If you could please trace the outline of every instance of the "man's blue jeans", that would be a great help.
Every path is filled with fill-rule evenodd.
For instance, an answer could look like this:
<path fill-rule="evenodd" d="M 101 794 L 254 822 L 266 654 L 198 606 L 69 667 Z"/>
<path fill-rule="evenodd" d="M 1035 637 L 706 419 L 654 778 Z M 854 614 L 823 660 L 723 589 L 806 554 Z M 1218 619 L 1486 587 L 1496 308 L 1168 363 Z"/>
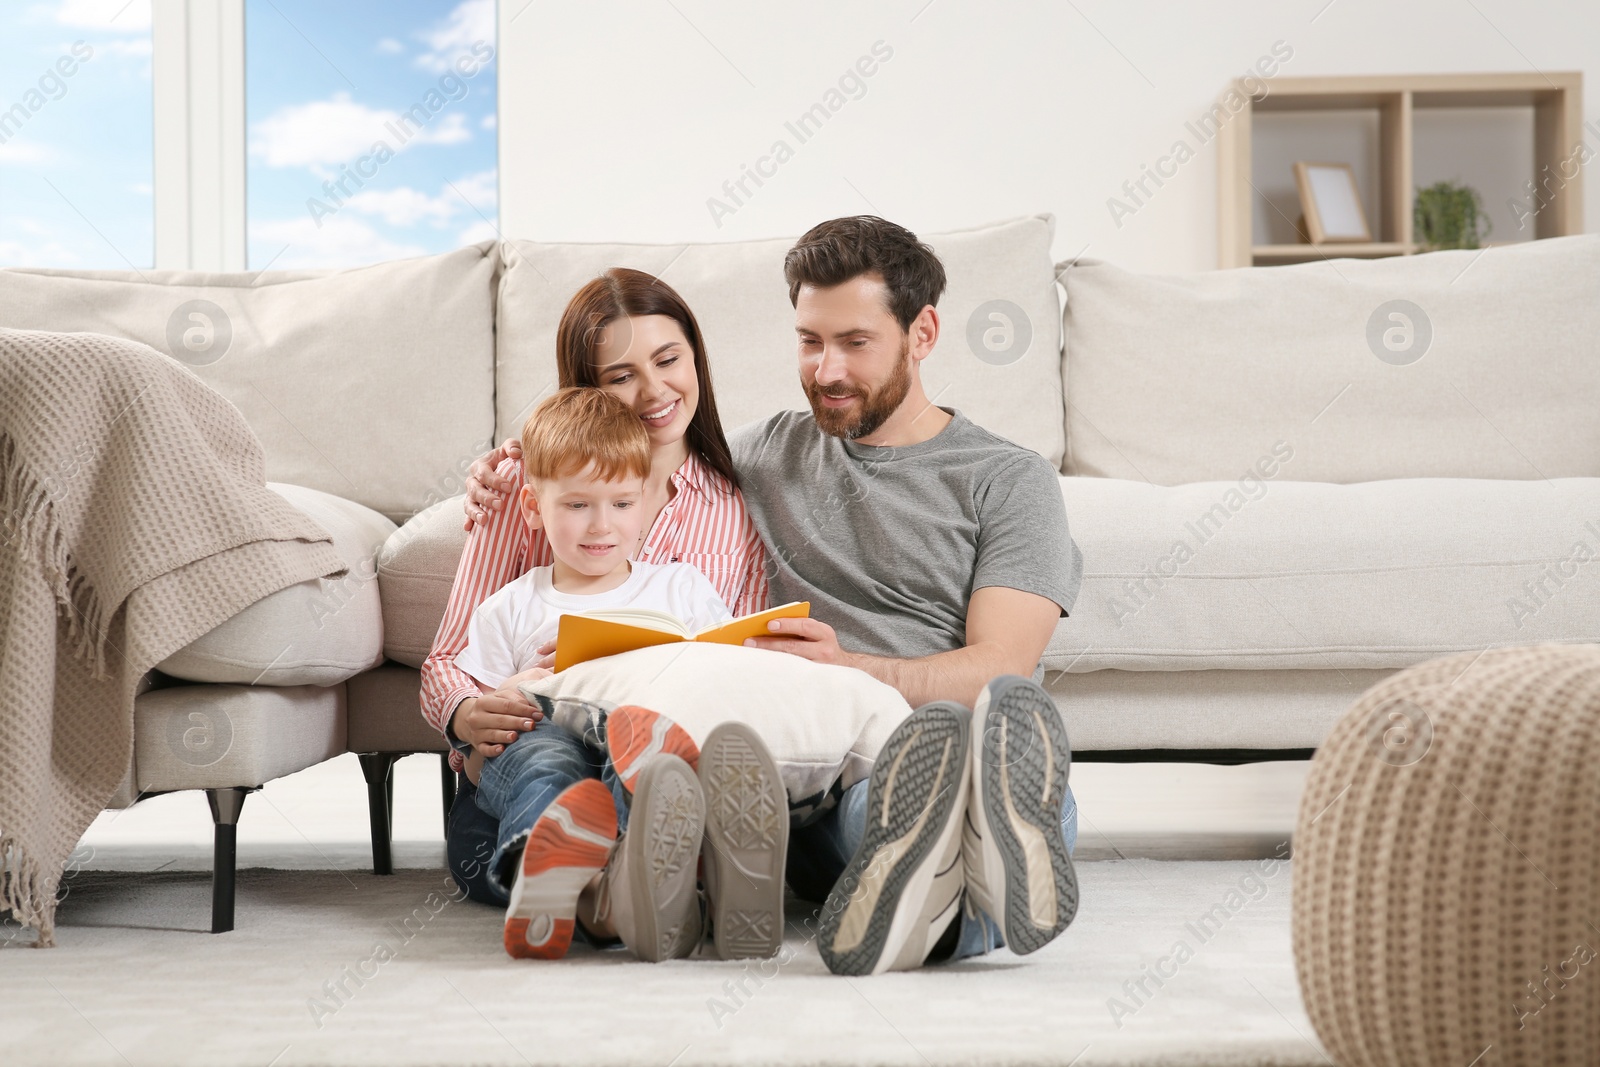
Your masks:
<path fill-rule="evenodd" d="M 837 805 L 812 824 L 791 829 L 787 870 L 788 882 L 796 894 L 807 900 L 824 901 L 863 839 L 865 832 L 868 781 L 862 780 L 844 792 Z M 960 927 L 951 961 L 986 953 L 1003 946 L 1000 930 L 991 918 L 964 902 L 958 920 Z M 1061 826 L 1068 853 L 1074 852 L 1077 834 L 1077 807 L 1074 795 L 1068 786 L 1063 803 Z"/>

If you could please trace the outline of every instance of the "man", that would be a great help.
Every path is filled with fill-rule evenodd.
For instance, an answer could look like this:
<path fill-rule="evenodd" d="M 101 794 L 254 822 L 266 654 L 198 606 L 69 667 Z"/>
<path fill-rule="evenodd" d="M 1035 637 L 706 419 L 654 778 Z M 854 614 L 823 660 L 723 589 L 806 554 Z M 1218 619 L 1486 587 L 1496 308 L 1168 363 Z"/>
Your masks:
<path fill-rule="evenodd" d="M 1071 753 L 1055 704 L 1038 684 L 1040 659 L 1058 619 L 1072 607 L 1081 581 L 1081 553 L 1072 541 L 1055 472 L 1044 459 L 929 401 L 919 371 L 938 339 L 945 272 L 934 251 L 903 228 L 873 216 L 826 221 L 803 236 L 786 256 L 785 273 L 796 315 L 800 376 L 812 413 L 784 412 L 739 432 L 730 440 L 749 511 L 770 551 L 772 602 L 810 600 L 815 618 L 772 622 L 773 637 L 747 642 L 821 662 L 856 666 L 898 689 L 918 710 L 888 742 L 871 775 L 813 826 L 797 828 L 790 842 L 789 879 L 795 890 L 814 899 L 828 891 L 818 945 L 831 970 L 849 974 L 875 973 L 988 951 L 1003 941 L 1020 953 L 1040 948 L 1067 926 L 1075 912 L 1078 892 L 1069 854 L 1077 813 L 1065 781 Z"/>

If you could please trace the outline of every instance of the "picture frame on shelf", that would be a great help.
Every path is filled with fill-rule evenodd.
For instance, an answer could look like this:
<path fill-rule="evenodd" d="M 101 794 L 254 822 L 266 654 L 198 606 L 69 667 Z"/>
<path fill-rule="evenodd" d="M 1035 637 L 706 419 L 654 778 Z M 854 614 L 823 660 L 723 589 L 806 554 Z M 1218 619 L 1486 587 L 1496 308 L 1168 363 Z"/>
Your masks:
<path fill-rule="evenodd" d="M 1367 218 L 1362 205 L 1353 167 L 1346 163 L 1301 162 L 1294 163 L 1295 178 L 1305 222 L 1306 234 L 1312 244 L 1348 242 L 1365 243 L 1373 240 Z"/>

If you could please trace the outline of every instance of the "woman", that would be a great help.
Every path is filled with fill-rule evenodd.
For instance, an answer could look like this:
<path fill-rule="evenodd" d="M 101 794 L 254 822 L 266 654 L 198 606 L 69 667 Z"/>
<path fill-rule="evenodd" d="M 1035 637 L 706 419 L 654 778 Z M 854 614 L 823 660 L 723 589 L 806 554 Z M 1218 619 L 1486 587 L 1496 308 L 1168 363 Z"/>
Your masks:
<path fill-rule="evenodd" d="M 673 289 L 649 274 L 615 267 L 581 288 L 568 304 L 556 333 L 559 386 L 596 386 L 625 400 L 645 425 L 653 451 L 643 502 L 644 532 L 630 557 L 643 562 L 683 561 L 701 568 L 736 616 L 767 607 L 766 558 L 759 536 L 746 511 L 716 407 L 702 335 L 693 313 Z M 421 674 L 424 717 L 448 737 L 470 743 L 483 756 L 497 755 L 540 716 L 512 684 L 486 695 L 455 665 L 473 609 L 507 582 L 553 559 L 542 531 L 531 531 L 508 501 L 514 501 L 524 482 L 519 441 L 514 437 L 473 464 L 466 504 L 468 537 L 443 620 Z M 466 775 L 460 753 L 451 753 L 452 766 L 461 774 L 446 836 L 452 874 L 471 899 L 505 906 L 507 894 L 486 877 L 498 827 L 474 802 L 475 783 Z M 546 666 L 554 648 L 545 646 Z"/>

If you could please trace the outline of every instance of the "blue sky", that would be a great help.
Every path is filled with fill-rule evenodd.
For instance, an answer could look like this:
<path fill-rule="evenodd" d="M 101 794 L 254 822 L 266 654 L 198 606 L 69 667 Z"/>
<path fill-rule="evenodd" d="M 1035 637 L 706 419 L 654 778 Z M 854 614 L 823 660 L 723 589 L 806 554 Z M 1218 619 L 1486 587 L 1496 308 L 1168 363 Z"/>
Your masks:
<path fill-rule="evenodd" d="M 65 0 L 55 3 L 7 0 L 0 4 L 0 265 L 111 269 L 149 268 L 153 261 L 152 126 L 150 0 Z M 56 64 L 64 57 L 73 73 L 66 77 Z"/>
<path fill-rule="evenodd" d="M 443 251 L 495 235 L 497 195 L 495 0 L 245 0 L 248 267 L 338 267 Z M 0 0 L 0 264 L 99 269 L 147 269 L 154 264 L 150 0 Z M 75 72 L 64 78 L 55 66 L 64 55 Z"/>
<path fill-rule="evenodd" d="M 249 267 L 344 266 L 447 250 L 497 235 L 495 0 L 396 0 L 330 3 L 325 0 L 246 0 L 247 191 Z"/>

